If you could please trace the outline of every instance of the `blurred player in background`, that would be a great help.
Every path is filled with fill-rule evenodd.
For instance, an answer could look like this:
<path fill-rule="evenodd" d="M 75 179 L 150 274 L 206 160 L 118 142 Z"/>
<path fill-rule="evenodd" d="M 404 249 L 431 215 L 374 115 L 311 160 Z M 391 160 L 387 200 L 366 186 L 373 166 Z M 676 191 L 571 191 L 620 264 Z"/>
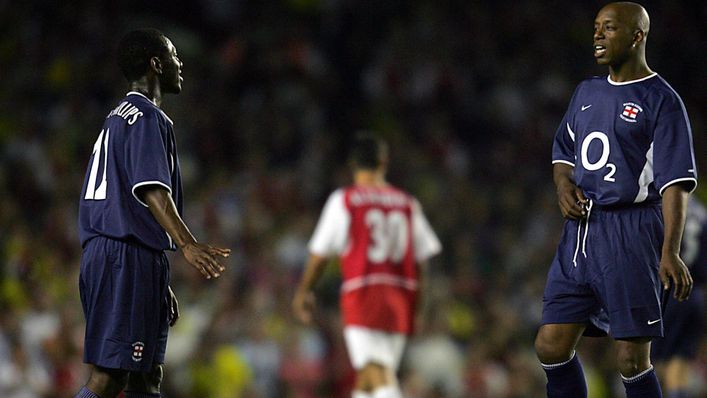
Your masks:
<path fill-rule="evenodd" d="M 661 397 L 661 388 L 650 361 L 650 340 L 663 334 L 661 295 L 673 285 L 676 299 L 687 300 L 693 284 L 689 271 L 679 256 L 689 192 L 695 189 L 697 181 L 690 125 L 684 105 L 676 92 L 646 64 L 645 49 L 650 22 L 646 10 L 635 2 L 610 3 L 599 11 L 594 23 L 594 53 L 597 63 L 609 66 L 609 76 L 587 79 L 579 84 L 556 134 L 553 147 L 553 175 L 562 214 L 567 218 L 558 250 L 549 271 L 544 295 L 543 318 L 535 343 L 536 352 L 547 374 L 547 397 L 587 397 L 587 388 L 581 364 L 575 353 L 575 346 L 582 335 L 609 335 L 614 339 L 619 369 L 628 398 Z"/>
<path fill-rule="evenodd" d="M 120 42 L 117 53 L 118 63 L 129 84 L 129 92 L 116 108 L 109 113 L 93 149 L 81 195 L 79 210 L 79 234 L 83 250 L 80 274 L 80 294 L 86 320 L 84 361 L 93 365 L 90 378 L 76 397 L 107 398 L 115 397 L 125 388 L 125 397 L 159 397 L 168 329 L 179 317 L 177 301 L 169 285 L 169 264 L 164 251 L 179 248 L 187 261 L 208 279 L 217 277 L 225 270 L 217 258 L 229 256 L 230 250 L 198 243 L 182 220 L 182 189 L 176 143 L 171 120 L 159 107 L 164 93 L 180 93 L 182 64 L 171 41 L 157 30 L 145 29 L 128 33 Z"/>
<path fill-rule="evenodd" d="M 385 143 L 375 138 L 361 136 L 353 143 L 349 159 L 353 172 L 353 185 L 336 190 L 330 195 L 309 245 L 310 255 L 293 301 L 293 309 L 298 319 L 307 324 L 312 322 L 315 303 L 313 289 L 331 256 L 340 256 L 342 280 L 340 303 L 344 324 L 344 335 L 350 359 L 357 375 L 352 398 L 402 398 L 396 375 L 407 337 L 413 332 L 415 320 L 420 307 L 421 287 L 426 260 L 441 251 L 440 242 L 428 223 L 417 200 L 407 193 L 387 183 L 385 177 L 388 164 L 388 151 Z"/>
<path fill-rule="evenodd" d="M 655 364 L 663 386 L 668 398 L 686 398 L 690 396 L 688 390 L 689 377 L 691 373 L 692 361 L 696 358 L 701 340 L 704 335 L 705 319 L 705 301 L 703 287 L 706 280 L 707 266 L 707 209 L 695 198 L 691 197 L 689 201 L 681 251 L 682 258 L 690 270 L 694 281 L 694 287 L 689 299 L 683 302 L 679 302 L 673 298 L 668 301 L 664 311 L 663 321 L 664 325 L 664 337 L 655 339 L 652 344 L 651 357 Z"/>

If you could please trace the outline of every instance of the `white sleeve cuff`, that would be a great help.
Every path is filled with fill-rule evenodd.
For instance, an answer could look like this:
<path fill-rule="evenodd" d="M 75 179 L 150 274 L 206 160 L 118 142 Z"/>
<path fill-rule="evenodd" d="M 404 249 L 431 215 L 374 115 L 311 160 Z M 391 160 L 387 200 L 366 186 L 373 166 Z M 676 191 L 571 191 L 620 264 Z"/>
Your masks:
<path fill-rule="evenodd" d="M 688 177 L 684 178 L 680 178 L 670 181 L 662 186 L 659 191 L 659 193 L 662 197 L 664 191 L 670 186 L 680 182 L 684 182 L 689 181 L 693 183 L 692 187 L 693 188 L 689 190 L 689 193 L 691 193 L 696 189 L 697 185 L 697 179 L 692 177 Z"/>
<path fill-rule="evenodd" d="M 564 160 L 561 160 L 557 159 L 559 160 L 553 160 L 552 163 L 553 164 L 559 163 L 566 164 L 572 167 L 573 167 L 576 165 L 572 162 Z"/>
<path fill-rule="evenodd" d="M 136 190 L 140 187 L 150 185 L 156 185 L 164 187 L 169 193 L 171 196 L 172 192 L 171 187 L 170 187 L 162 182 L 158 181 L 145 181 L 135 184 L 132 188 L 132 192 L 133 196 L 139 203 L 145 207 L 149 207 L 148 205 L 141 200 L 140 199 L 136 194 Z"/>

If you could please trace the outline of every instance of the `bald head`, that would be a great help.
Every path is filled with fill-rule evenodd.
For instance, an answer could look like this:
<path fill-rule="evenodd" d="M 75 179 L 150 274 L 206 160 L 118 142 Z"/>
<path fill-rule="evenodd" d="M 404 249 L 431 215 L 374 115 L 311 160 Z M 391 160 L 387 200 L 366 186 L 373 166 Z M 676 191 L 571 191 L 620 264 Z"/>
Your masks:
<path fill-rule="evenodd" d="M 624 81 L 645 76 L 651 72 L 646 62 L 645 56 L 647 35 L 650 27 L 649 15 L 641 5 L 631 2 L 614 2 L 603 7 L 598 13 L 594 23 L 594 55 L 598 64 L 610 66 L 610 75 L 617 81 Z"/>
<path fill-rule="evenodd" d="M 644 7 L 639 4 L 632 2 L 615 2 L 607 5 L 599 12 L 612 10 L 617 19 L 626 24 L 633 30 L 641 30 L 646 36 L 650 28 L 650 19 L 648 14 Z"/>

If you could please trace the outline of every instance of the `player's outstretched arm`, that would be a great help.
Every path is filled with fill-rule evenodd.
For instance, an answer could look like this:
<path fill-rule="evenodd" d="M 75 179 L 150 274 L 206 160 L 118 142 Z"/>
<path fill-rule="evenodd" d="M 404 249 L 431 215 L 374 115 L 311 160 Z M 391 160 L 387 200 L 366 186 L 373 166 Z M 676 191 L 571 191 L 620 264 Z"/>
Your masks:
<path fill-rule="evenodd" d="M 681 301 L 688 298 L 693 286 L 693 281 L 689 271 L 679 255 L 682 237 L 686 218 L 688 191 L 681 184 L 673 184 L 664 190 L 662 200 L 662 209 L 664 225 L 664 237 L 659 274 L 665 290 L 669 289 L 671 281 L 674 286 L 674 297 Z"/>
<path fill-rule="evenodd" d="M 553 179 L 556 186 L 556 190 L 558 197 L 558 203 L 563 216 L 570 219 L 580 219 L 586 216 L 586 212 L 583 206 L 587 201 L 581 189 L 574 183 L 573 174 L 573 167 L 563 163 L 555 163 L 553 166 Z"/>
<path fill-rule="evenodd" d="M 295 316 L 300 321 L 305 324 L 311 324 L 316 303 L 313 291 L 314 286 L 323 273 L 327 262 L 327 258 L 311 254 L 308 260 L 303 274 L 299 284 L 296 290 L 292 305 Z"/>
<path fill-rule="evenodd" d="M 219 277 L 226 268 L 219 263 L 218 257 L 229 257 L 231 249 L 213 247 L 206 244 L 198 243 L 184 222 L 179 215 L 175 205 L 168 191 L 159 185 L 147 185 L 136 192 L 143 202 L 147 204 L 150 211 L 158 222 L 172 238 L 181 251 L 187 261 L 207 279 Z"/>

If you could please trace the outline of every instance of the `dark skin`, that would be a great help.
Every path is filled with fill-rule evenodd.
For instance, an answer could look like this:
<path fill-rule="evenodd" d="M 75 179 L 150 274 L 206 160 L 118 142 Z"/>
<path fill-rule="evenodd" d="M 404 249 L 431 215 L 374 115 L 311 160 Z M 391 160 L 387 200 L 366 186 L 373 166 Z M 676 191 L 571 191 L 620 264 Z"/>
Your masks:
<path fill-rule="evenodd" d="M 645 9 L 636 3 L 621 2 L 609 4 L 600 10 L 595 20 L 593 41 L 595 58 L 598 64 L 608 66 L 611 80 L 617 82 L 637 80 L 653 73 L 646 63 L 645 45 L 650 23 Z M 689 271 L 678 255 L 686 216 L 688 191 L 680 184 L 674 184 L 664 190 L 662 200 L 663 221 L 665 226 L 659 275 L 665 290 L 674 287 L 674 297 L 681 301 L 689 297 L 693 283 Z M 560 363 L 569 359 L 587 325 L 583 324 L 547 324 L 540 327 L 534 346 L 541 363 L 550 364 Z M 556 186 L 560 211 L 565 218 L 576 220 L 582 219 L 587 215 L 583 206 L 588 202 L 581 188 L 574 184 L 573 166 L 557 162 L 553 167 L 553 179 Z M 628 378 L 650 368 L 650 337 L 639 337 L 616 340 L 617 361 L 620 373 Z"/>
<path fill-rule="evenodd" d="M 648 15 L 644 8 L 634 3 L 621 2 L 610 4 L 600 10 L 595 20 L 593 40 L 595 60 L 599 65 L 608 65 L 610 78 L 617 83 L 639 79 L 647 76 L 654 72 L 647 65 L 645 52 L 646 40 L 650 24 Z"/>
<path fill-rule="evenodd" d="M 218 278 L 225 268 L 218 260 L 230 256 L 230 249 L 214 247 L 210 245 L 197 242 L 180 216 L 171 195 L 164 187 L 157 185 L 146 185 L 136 191 L 137 196 L 147 205 L 152 215 L 172 238 L 188 263 L 202 274 L 207 279 Z M 161 102 L 163 93 L 179 94 L 182 82 L 181 71 L 183 64 L 177 55 L 176 49 L 169 39 L 165 38 L 166 53 L 151 58 L 149 68 L 142 77 L 129 83 L 129 90 L 139 92 L 159 106 Z M 129 372 L 124 370 L 103 368 L 94 365 L 86 385 L 90 390 L 104 398 L 115 397 L 122 391 L 138 392 L 155 394 L 159 393 L 163 374 L 163 367 L 157 363 L 150 372 Z M 170 302 L 170 311 L 169 323 L 172 327 L 179 318 L 178 302 L 174 293 L 169 286 Z"/>

